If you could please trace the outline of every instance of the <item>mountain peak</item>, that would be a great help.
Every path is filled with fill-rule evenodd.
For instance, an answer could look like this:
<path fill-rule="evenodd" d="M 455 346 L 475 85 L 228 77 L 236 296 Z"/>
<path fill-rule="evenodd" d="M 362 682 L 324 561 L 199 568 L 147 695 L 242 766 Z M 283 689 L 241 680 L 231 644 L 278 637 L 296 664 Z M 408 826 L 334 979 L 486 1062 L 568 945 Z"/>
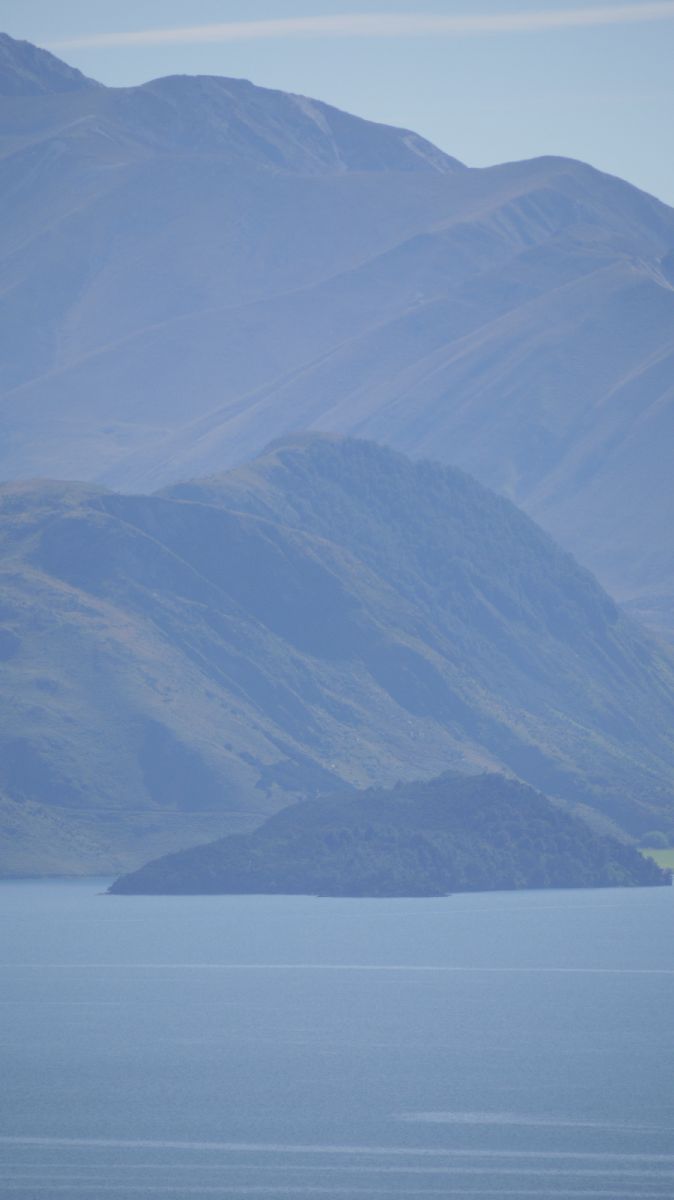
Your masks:
<path fill-rule="evenodd" d="M 135 90 L 139 99 L 149 97 L 171 110 L 172 136 L 193 146 L 237 148 L 272 166 L 315 171 L 405 171 L 447 174 L 464 169 L 461 163 L 411 131 L 363 119 L 314 99 L 257 85 L 248 80 L 208 75 L 173 75 L 152 80 Z"/>
<path fill-rule="evenodd" d="M 78 70 L 68 65 L 49 52 L 26 41 L 17 40 L 0 31 L 0 95 L 13 96 L 40 95 L 76 91 L 102 87 L 99 83 L 86 77 Z"/>

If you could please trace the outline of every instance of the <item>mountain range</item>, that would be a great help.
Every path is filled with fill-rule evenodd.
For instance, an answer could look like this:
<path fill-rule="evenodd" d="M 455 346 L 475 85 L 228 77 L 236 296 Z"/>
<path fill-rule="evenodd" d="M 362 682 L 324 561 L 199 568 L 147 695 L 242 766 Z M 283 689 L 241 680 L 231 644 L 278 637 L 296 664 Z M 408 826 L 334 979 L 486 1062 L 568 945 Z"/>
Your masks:
<path fill-rule="evenodd" d="M 618 598 L 661 632 L 674 632 L 674 499 L 670 463 L 674 429 L 674 211 L 652 197 L 573 159 L 545 158 L 482 169 L 468 168 L 411 132 L 371 124 L 314 100 L 259 88 L 243 80 L 177 76 L 130 88 L 106 88 L 45 52 L 3 35 L 0 39 L 0 185 L 4 194 L 0 241 L 0 336 L 6 349 L 0 371 L 0 479 L 50 475 L 141 493 L 244 462 L 276 436 L 307 430 L 354 434 L 460 466 L 526 509 Z"/>
<path fill-rule="evenodd" d="M 472 773 L 495 769 L 526 781 L 577 810 L 635 835 L 674 826 L 674 664 L 669 653 L 623 613 L 590 575 L 515 506 L 455 468 L 413 460 L 367 441 L 308 433 L 279 441 L 253 463 L 217 476 L 172 486 L 154 495 L 123 495 L 93 485 L 42 481 L 7 483 L 0 488 L 0 817 L 3 829 L 1 869 L 6 873 L 111 872 L 137 867 L 149 857 L 255 826 L 283 805 L 344 787 L 390 786 L 400 779 L 427 779 L 450 767 Z"/>

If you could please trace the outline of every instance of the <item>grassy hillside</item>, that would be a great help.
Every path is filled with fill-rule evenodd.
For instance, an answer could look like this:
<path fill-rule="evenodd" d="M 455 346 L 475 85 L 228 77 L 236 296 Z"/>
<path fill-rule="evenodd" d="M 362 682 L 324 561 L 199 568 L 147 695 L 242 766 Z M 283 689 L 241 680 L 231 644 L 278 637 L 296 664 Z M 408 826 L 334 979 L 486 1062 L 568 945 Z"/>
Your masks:
<path fill-rule="evenodd" d="M 674 849 L 664 849 L 641 847 L 641 853 L 654 861 L 662 868 L 670 871 L 674 871 Z"/>
<path fill-rule="evenodd" d="M 549 156 L 480 169 L 468 168 L 411 132 L 366 122 L 316 101 L 229 78 L 175 76 L 124 89 L 99 86 L 39 49 L 0 34 L 0 183 L 4 200 L 0 239 L 0 478 L 58 476 L 142 491 L 246 461 L 275 436 L 308 429 L 354 434 L 459 465 L 521 505 L 599 576 L 606 587 L 670 637 L 674 618 L 673 496 L 670 465 L 674 403 L 674 210 L 626 183 L 573 160 Z"/>
<path fill-rule="evenodd" d="M 668 825 L 674 776 L 674 685 L 671 663 L 576 564 L 515 508 L 460 473 L 357 441 L 317 437 L 286 441 L 243 470 L 152 497 L 123 496 L 82 485 L 13 483 L 0 489 L 0 704 L 0 790 L 12 807 L 2 853 L 3 871 L 124 869 L 156 854 L 257 824 L 280 806 L 347 782 L 360 787 L 434 775 L 450 767 L 503 769 L 569 801 L 587 803 L 634 833 Z"/>

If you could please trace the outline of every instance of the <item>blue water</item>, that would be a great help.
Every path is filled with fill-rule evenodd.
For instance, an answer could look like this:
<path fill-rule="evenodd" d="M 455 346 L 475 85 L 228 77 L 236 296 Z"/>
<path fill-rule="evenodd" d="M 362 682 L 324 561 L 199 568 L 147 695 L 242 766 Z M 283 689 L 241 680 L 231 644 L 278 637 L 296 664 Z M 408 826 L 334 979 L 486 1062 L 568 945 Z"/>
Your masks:
<path fill-rule="evenodd" d="M 0 884 L 0 1193 L 2 1200 L 227 1196 L 296 1197 L 608 1197 L 674 1197 L 674 889 L 498 894 L 409 901 L 358 901 L 276 897 L 134 898 L 101 896 L 105 881 Z"/>

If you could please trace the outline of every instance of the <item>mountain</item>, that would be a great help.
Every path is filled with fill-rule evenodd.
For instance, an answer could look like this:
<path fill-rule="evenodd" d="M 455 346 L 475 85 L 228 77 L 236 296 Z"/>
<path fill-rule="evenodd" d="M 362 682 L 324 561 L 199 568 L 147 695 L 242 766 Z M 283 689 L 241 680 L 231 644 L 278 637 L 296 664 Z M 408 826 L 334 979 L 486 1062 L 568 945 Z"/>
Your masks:
<path fill-rule="evenodd" d="M 598 834 L 532 789 L 495 773 L 471 777 L 449 772 L 430 782 L 399 784 L 394 789 L 341 794 L 289 806 L 250 834 L 239 834 L 161 858 L 117 880 L 109 890 L 114 894 L 310 894 L 328 896 L 438 896 L 452 892 L 579 887 L 652 886 L 671 884 L 671 876 L 628 844 Z"/>
<path fill-rule="evenodd" d="M 674 431 L 674 211 L 636 189 L 572 159 L 544 158 L 478 170 L 467 168 L 411 133 L 358 120 L 314 100 L 259 88 L 242 80 L 179 76 L 128 89 L 97 86 L 46 53 L 3 37 L 0 178 L 4 196 L 0 248 L 0 335 L 7 349 L 0 372 L 0 478 L 14 479 L 36 475 L 90 480 L 119 489 L 145 491 L 246 461 L 275 436 L 307 428 L 356 434 L 459 465 L 520 504 L 594 572 L 615 596 L 663 632 L 674 628 L 673 498 L 668 457 Z"/>
<path fill-rule="evenodd" d="M 69 66 L 50 53 L 25 41 L 17 41 L 0 31 L 0 96 L 7 97 L 43 96 L 101 88 L 100 84 L 86 77 L 78 70 Z"/>
<path fill-rule="evenodd" d="M 285 439 L 247 467 L 150 496 L 118 494 L 88 485 L 41 481 L 7 484 L 0 488 L 0 789 L 5 873 L 71 870 L 123 871 L 157 855 L 227 833 L 247 831 L 286 803 L 349 786 L 390 786 L 400 779 L 428 778 L 446 769 L 505 771 L 576 806 L 583 804 L 634 834 L 674 824 L 674 665 L 671 658 L 619 609 L 588 573 L 513 505 L 455 469 L 411 460 L 370 443 L 326 435 Z"/>

